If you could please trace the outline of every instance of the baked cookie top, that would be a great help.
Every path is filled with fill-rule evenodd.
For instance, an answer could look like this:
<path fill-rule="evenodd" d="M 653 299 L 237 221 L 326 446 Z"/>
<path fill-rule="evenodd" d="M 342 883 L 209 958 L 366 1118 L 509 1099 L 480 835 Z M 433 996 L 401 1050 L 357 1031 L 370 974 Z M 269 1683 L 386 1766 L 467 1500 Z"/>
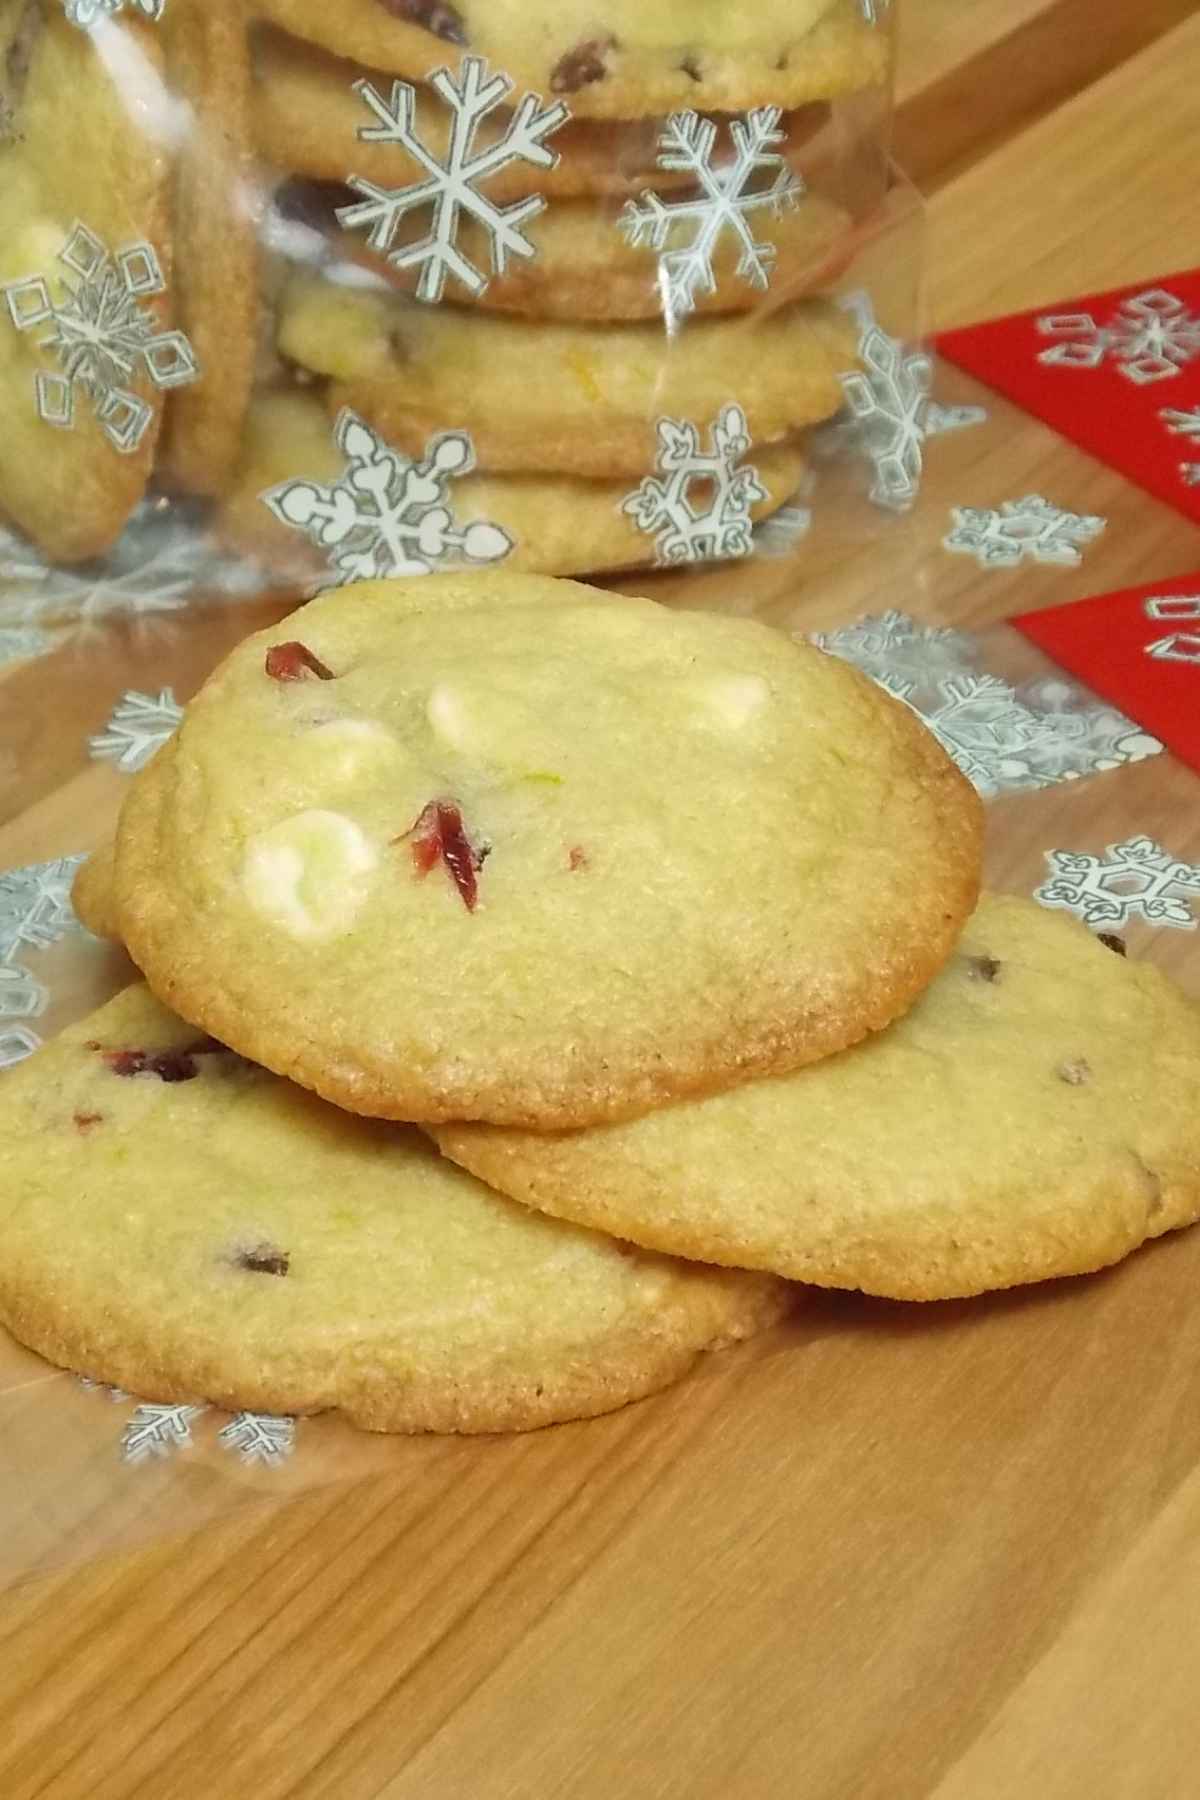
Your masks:
<path fill-rule="evenodd" d="M 849 1044 L 902 1012 L 945 960 L 977 894 L 982 816 L 978 797 L 913 713 L 839 661 L 749 620 L 679 612 L 552 579 L 490 571 L 351 585 L 321 598 L 238 647 L 190 704 L 172 750 L 133 778 L 120 818 L 115 861 L 116 914 L 127 948 L 163 1001 L 231 1046 L 355 1111 L 416 1120 L 475 1118 L 547 1128 L 635 1114 L 666 1099 L 797 1066 Z"/>
<path fill-rule="evenodd" d="M 941 975 L 903 1018 L 872 1040 L 786 1080 L 755 1083 L 702 1102 L 679 1105 L 629 1124 L 551 1137 L 451 1125 L 436 1134 L 445 1152 L 528 1205 L 629 1235 L 641 1243 L 731 1264 L 773 1269 L 807 1282 L 920 1301 L 969 1294 L 1108 1266 L 1150 1239 L 1200 1216 L 1200 1009 L 1152 966 L 1123 960 L 1081 926 L 1021 898 L 985 897 Z"/>
<path fill-rule="evenodd" d="M 255 0 L 259 16 L 333 52 L 422 82 L 441 67 L 456 68 L 464 56 L 481 57 L 521 88 L 563 97 L 577 116 L 635 119 L 681 107 L 728 110 L 765 104 L 795 105 L 883 80 L 889 61 L 888 34 L 866 23 L 857 0 L 764 0 L 755 6 L 733 6 L 726 0 L 603 0 L 560 0 L 551 8 L 534 8 L 512 0 L 340 0 Z"/>
<path fill-rule="evenodd" d="M 675 1262 L 527 1212 L 453 1167 L 416 1130 L 354 1119 L 233 1055 L 169 1014 L 138 984 L 59 1037 L 0 1084 L 0 1318 L 18 1339 L 57 1362 L 160 1401 L 206 1400 L 229 1408 L 292 1414 L 340 1407 L 357 1425 L 384 1431 L 486 1431 L 524 1428 L 605 1411 L 668 1383 L 701 1351 L 773 1322 L 789 1297 L 782 1282 Z"/>

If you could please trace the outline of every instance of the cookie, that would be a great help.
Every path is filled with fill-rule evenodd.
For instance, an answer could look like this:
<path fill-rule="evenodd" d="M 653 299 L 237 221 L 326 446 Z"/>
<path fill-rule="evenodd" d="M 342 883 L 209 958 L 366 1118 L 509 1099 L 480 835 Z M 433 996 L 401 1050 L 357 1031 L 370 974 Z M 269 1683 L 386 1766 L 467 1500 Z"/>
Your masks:
<path fill-rule="evenodd" d="M 843 403 L 840 375 L 856 366 L 856 331 L 850 316 L 824 301 L 801 301 L 765 319 L 705 319 L 668 338 L 659 325 L 599 326 L 525 320 L 407 302 L 393 294 L 313 274 L 291 281 L 281 303 L 278 343 L 286 358 L 334 380 L 327 399 L 334 414 L 347 404 L 405 453 L 422 454 L 429 438 L 450 427 L 470 432 L 479 466 L 495 471 L 548 471 L 600 479 L 644 476 L 654 468 L 658 451 L 656 424 L 660 418 L 692 421 L 702 433 L 730 402 L 742 408 L 755 450 L 833 415 Z"/>
<path fill-rule="evenodd" d="M 393 76 L 325 53 L 313 45 L 274 31 L 263 31 L 255 41 L 254 135 L 260 154 L 282 172 L 342 183 L 354 171 L 382 185 L 399 187 L 425 179 L 428 170 L 402 143 L 364 140 L 358 135 L 377 123 L 355 84 L 368 81 L 386 100 L 391 94 Z M 588 195 L 628 196 L 646 185 L 656 164 L 660 123 L 654 119 L 616 122 L 571 119 L 556 129 L 549 144 L 558 157 L 552 168 L 540 168 L 518 157 L 488 174 L 484 188 L 491 201 L 504 205 L 537 193 L 549 201 Z M 438 162 L 444 164 L 449 150 L 452 115 L 432 91 L 420 86 L 414 94 L 414 133 Z M 476 140 L 481 151 L 499 143 L 510 124 L 512 113 L 498 110 L 481 119 Z M 653 175 L 654 183 L 681 186 L 688 177 L 664 171 Z M 796 114 L 799 129 L 807 129 L 804 113 Z"/>
<path fill-rule="evenodd" d="M 667 229 L 661 246 L 631 241 L 619 228 L 619 211 L 590 201 L 563 202 L 532 219 L 525 230 L 535 255 L 512 260 L 505 272 L 490 279 L 472 304 L 480 310 L 531 316 L 535 319 L 592 322 L 652 321 L 663 331 L 663 297 L 659 277 L 660 257 L 683 249 L 695 234 L 695 219 L 682 215 Z M 811 190 L 777 213 L 766 207 L 754 220 L 755 240 L 771 258 L 770 291 L 774 306 L 826 289 L 844 271 L 852 255 L 852 221 L 845 209 Z M 738 238 L 726 233 L 717 240 L 712 257 L 713 282 L 696 290 L 693 313 L 702 316 L 745 312 L 764 304 L 764 289 L 739 277 L 744 248 Z M 339 247 L 342 256 L 374 269 L 400 291 L 415 292 L 421 277 L 421 268 L 396 265 L 354 238 L 344 237 Z M 475 267 L 488 267 L 487 234 L 474 220 L 466 220 L 459 231 L 459 246 Z M 394 256 L 425 238 L 424 221 L 412 216 L 394 239 Z M 350 209 L 357 197 L 347 190 Z"/>
<path fill-rule="evenodd" d="M 768 0 L 756 6 L 731 6 L 724 0 L 607 0 L 599 8 L 585 0 L 564 0 L 549 10 L 511 0 L 337 0 L 255 0 L 259 16 L 338 55 L 421 82 L 443 66 L 454 70 L 470 55 L 509 76 L 518 90 L 562 97 L 577 118 L 636 119 L 684 108 L 730 112 L 765 104 L 794 107 L 881 82 L 889 70 L 889 36 L 863 19 L 859 0 Z"/>
<path fill-rule="evenodd" d="M 81 924 L 95 936 L 116 941 L 120 936 L 113 891 L 113 846 L 111 842 L 94 851 L 78 868 L 71 887 L 71 905 Z M 158 754 L 169 753 L 166 749 Z"/>
<path fill-rule="evenodd" d="M 1115 1263 L 1146 1241 L 1200 1217 L 1200 1009 L 1152 966 L 1125 961 L 1078 924 L 1026 900 L 984 898 L 949 963 L 909 1013 L 875 1038 L 783 1081 L 761 1082 L 624 1125 L 554 1137 L 452 1125 L 437 1131 L 439 1145 L 456 1161 L 531 1206 L 655 1246 L 732 1265 L 772 1269 L 806 1282 L 913 1300 L 948 1298 L 1094 1270 Z"/>
<path fill-rule="evenodd" d="M 0 410 L 6 442 L 0 462 L 0 511 L 50 556 L 63 561 L 84 560 L 109 550 L 147 486 L 165 392 L 193 368 L 188 351 L 170 329 L 171 242 L 168 209 L 170 170 L 165 136 L 153 105 L 131 109 L 125 89 L 127 70 L 138 68 L 150 92 L 161 70 L 162 49 L 154 31 L 125 17 L 106 22 L 108 53 L 102 60 L 91 36 L 69 24 L 60 7 L 43 7 L 38 0 L 11 0 L 0 15 Z"/>
<path fill-rule="evenodd" d="M 538 576 L 491 571 L 355 584 L 327 594 L 237 648 L 189 704 L 172 753 L 132 777 L 119 820 L 114 879 L 120 935 L 158 997 L 199 1028 L 352 1111 L 413 1120 L 476 1118 L 548 1129 L 611 1118 L 824 1056 L 887 1023 L 916 997 L 948 954 L 977 893 L 982 826 L 979 798 L 913 713 L 844 663 L 747 619 L 687 613 Z"/>
<path fill-rule="evenodd" d="M 788 1288 L 772 1279 L 679 1263 L 516 1208 L 440 1157 L 419 1131 L 353 1119 L 197 1035 L 136 985 L 6 1076 L 0 1090 L 0 1319 L 18 1340 L 56 1363 L 151 1399 L 293 1415 L 337 1408 L 358 1426 L 381 1431 L 483 1432 L 524 1429 L 605 1412 L 671 1383 L 701 1354 L 772 1324 L 786 1307 Z"/>
<path fill-rule="evenodd" d="M 169 7 L 162 20 L 169 84 L 176 101 L 186 104 L 185 122 L 174 172 L 173 201 L 177 316 L 205 373 L 204 378 L 169 395 L 157 471 L 164 484 L 193 494 L 218 495 L 228 485 L 237 462 L 254 373 L 258 328 L 259 288 L 257 218 L 260 208 L 250 135 L 251 93 L 247 28 L 239 0 L 205 0 L 203 5 Z"/>
<path fill-rule="evenodd" d="M 556 575 L 592 573 L 645 565 L 656 560 L 656 534 L 642 530 L 625 506 L 630 494 L 630 483 L 578 480 L 571 477 L 471 474 L 453 484 L 451 504 L 459 528 L 486 521 L 501 526 L 513 545 L 503 562 L 506 570 Z M 347 461 L 336 445 L 325 408 L 310 392 L 283 390 L 259 395 L 251 410 L 238 475 L 217 516 L 218 535 L 230 549 L 262 560 L 277 575 L 299 581 L 331 576 L 329 561 L 303 534 L 281 522 L 262 497 L 297 477 L 329 485 L 343 477 Z M 806 464 L 799 446 L 784 443 L 754 454 L 752 464 L 762 497 L 750 505 L 751 518 L 764 518 L 782 506 L 798 488 Z"/>

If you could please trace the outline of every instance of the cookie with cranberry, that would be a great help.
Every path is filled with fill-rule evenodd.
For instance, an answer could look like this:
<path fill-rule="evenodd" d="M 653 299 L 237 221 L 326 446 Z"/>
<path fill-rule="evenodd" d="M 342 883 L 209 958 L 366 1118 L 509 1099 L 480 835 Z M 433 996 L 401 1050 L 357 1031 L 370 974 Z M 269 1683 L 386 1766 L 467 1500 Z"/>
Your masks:
<path fill-rule="evenodd" d="M 857 331 L 848 314 L 825 300 L 801 300 L 761 320 L 703 318 L 671 337 L 658 322 L 622 326 L 534 320 L 409 302 L 380 279 L 373 289 L 354 284 L 336 269 L 292 279 L 281 301 L 277 342 L 285 357 L 332 381 L 327 400 L 334 414 L 347 404 L 405 453 L 421 455 L 428 440 L 450 426 L 470 432 L 479 464 L 493 472 L 546 472 L 602 479 L 641 478 L 656 467 L 659 419 L 692 421 L 703 432 L 730 402 L 740 407 L 756 450 L 834 415 L 843 403 L 842 375 L 857 367 Z"/>
<path fill-rule="evenodd" d="M 768 1269 L 808 1283 L 913 1300 L 942 1299 L 1095 1270 L 1117 1262 L 1146 1241 L 1200 1218 L 1200 1008 L 1153 966 L 1123 958 L 1075 922 L 1016 897 L 985 897 L 942 973 L 903 1018 L 872 1039 L 785 1080 L 756 1083 L 626 1124 L 553 1136 L 451 1124 L 435 1134 L 445 1153 L 528 1206 L 629 1237 L 644 1245 L 732 1265 Z"/>
<path fill-rule="evenodd" d="M 0 12 L 0 410 L 5 440 L 0 462 L 0 512 L 54 559 L 81 561 L 109 550 L 145 490 L 153 462 L 165 394 L 189 366 L 172 331 L 172 239 L 169 210 L 170 150 L 153 106 L 130 106 L 126 77 L 135 68 L 147 94 L 160 84 L 163 45 L 152 28 L 127 17 L 105 21 L 107 53 L 101 58 L 92 37 L 68 22 L 61 7 L 30 0 L 11 0 Z"/>
<path fill-rule="evenodd" d="M 56 1363 L 160 1402 L 206 1401 L 230 1409 L 293 1415 L 337 1408 L 358 1426 L 383 1431 L 483 1432 L 524 1429 L 608 1411 L 669 1384 L 700 1354 L 773 1324 L 790 1298 L 785 1283 L 677 1262 L 517 1208 L 444 1160 L 416 1130 L 357 1120 L 237 1057 L 168 1014 L 141 985 L 128 990 L 6 1076 L 0 1088 L 0 1321 L 20 1341 Z"/>
<path fill-rule="evenodd" d="M 256 11 L 267 21 L 338 55 L 423 82 L 444 66 L 455 71 L 466 57 L 476 57 L 509 77 L 517 89 L 563 98 L 576 118 L 637 119 L 682 108 L 729 111 L 762 105 L 794 107 L 884 81 L 889 67 L 889 34 L 864 19 L 858 0 L 766 0 L 757 6 L 731 6 L 727 0 L 607 0 L 599 7 L 582 0 L 562 0 L 552 8 L 531 7 L 513 0 L 385 0 L 256 0 Z"/>
<path fill-rule="evenodd" d="M 656 560 L 656 533 L 641 529 L 626 505 L 631 483 L 592 481 L 552 475 L 492 475 L 475 471 L 453 484 L 453 511 L 460 530 L 487 522 L 499 525 L 513 543 L 504 568 L 553 575 L 573 575 L 635 567 Z M 251 408 L 239 470 L 217 516 L 219 538 L 233 550 L 256 557 L 281 576 L 302 582 L 331 575 L 326 555 L 273 511 L 264 498 L 299 478 L 328 485 L 343 477 L 347 461 L 335 444 L 329 419 L 318 398 L 297 389 L 260 394 Z M 758 497 L 749 502 L 750 518 L 769 517 L 797 491 L 806 462 L 798 445 L 786 443 L 747 453 Z"/>
<path fill-rule="evenodd" d="M 914 713 L 842 662 L 746 619 L 681 612 L 565 582 L 495 571 L 348 585 L 239 645 L 190 703 L 171 752 L 132 778 L 120 816 L 113 877 L 121 938 L 159 997 L 200 1029 L 353 1111 L 412 1120 L 475 1118 L 548 1129 L 631 1115 L 673 1098 L 800 1066 L 880 1028 L 910 1004 L 948 955 L 977 894 L 982 840 L 979 799 Z"/>

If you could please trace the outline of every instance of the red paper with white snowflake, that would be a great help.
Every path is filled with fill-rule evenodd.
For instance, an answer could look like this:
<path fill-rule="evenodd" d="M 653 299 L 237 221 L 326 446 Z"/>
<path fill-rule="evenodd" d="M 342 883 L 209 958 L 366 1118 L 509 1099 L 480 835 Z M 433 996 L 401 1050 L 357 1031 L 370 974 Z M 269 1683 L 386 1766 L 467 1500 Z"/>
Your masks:
<path fill-rule="evenodd" d="M 1156 736 L 1183 761 L 1200 774 L 1200 572 L 1016 616 L 1011 622 L 1048 654 Z"/>
<path fill-rule="evenodd" d="M 1166 503 L 1200 523 L 1200 268 L 943 333 L 937 340 L 940 353 Z"/>

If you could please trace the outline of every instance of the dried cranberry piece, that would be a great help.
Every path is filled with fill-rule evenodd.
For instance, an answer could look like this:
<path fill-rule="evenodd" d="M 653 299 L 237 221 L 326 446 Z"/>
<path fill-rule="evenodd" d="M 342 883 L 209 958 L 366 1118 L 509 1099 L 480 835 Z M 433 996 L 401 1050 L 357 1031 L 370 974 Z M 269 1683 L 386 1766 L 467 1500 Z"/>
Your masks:
<path fill-rule="evenodd" d="M 610 36 L 585 41 L 563 55 L 555 66 L 550 79 L 551 91 L 558 93 L 572 93 L 585 86 L 604 80 L 608 76 L 605 54 L 616 47 L 616 39 Z"/>
<path fill-rule="evenodd" d="M 323 680 L 331 680 L 335 678 L 332 671 L 323 663 L 300 641 L 290 641 L 267 649 L 265 660 L 265 673 L 273 679 L 281 681 L 302 680 L 308 672 Z"/>
<path fill-rule="evenodd" d="M 457 9 L 441 0 L 378 0 L 382 7 L 390 16 L 413 23 L 429 31 L 439 38 L 460 45 L 466 45 L 469 41 L 464 22 Z"/>
<path fill-rule="evenodd" d="M 112 1072 L 122 1077 L 131 1077 L 142 1074 L 153 1074 L 166 1083 L 178 1083 L 193 1079 L 199 1074 L 195 1059 L 202 1055 L 222 1052 L 223 1047 L 211 1039 L 205 1039 L 181 1049 L 152 1052 L 142 1049 L 104 1050 L 104 1058 Z"/>
<path fill-rule="evenodd" d="M 569 869 L 574 872 L 589 866 L 588 856 L 581 846 L 575 845 L 570 848 L 568 860 Z"/>
<path fill-rule="evenodd" d="M 237 1252 L 235 1260 L 238 1266 L 250 1272 L 266 1274 L 279 1277 L 287 1276 L 290 1266 L 290 1254 L 264 1242 Z"/>
<path fill-rule="evenodd" d="M 1122 957 L 1127 956 L 1127 947 L 1124 938 L 1117 934 L 1108 932 L 1099 932 L 1098 937 L 1099 941 L 1116 954 Z"/>
<path fill-rule="evenodd" d="M 396 842 L 409 840 L 415 868 L 420 876 L 427 875 L 439 860 L 445 865 L 468 911 L 475 911 L 478 894 L 477 872 L 490 852 L 490 844 L 477 851 L 467 837 L 460 807 L 454 801 L 436 800 L 428 803 L 412 826 Z"/>
<path fill-rule="evenodd" d="M 98 1112 L 85 1112 L 76 1110 L 73 1115 L 74 1124 L 82 1132 L 86 1132 L 93 1126 L 102 1121 L 103 1115 Z"/>

